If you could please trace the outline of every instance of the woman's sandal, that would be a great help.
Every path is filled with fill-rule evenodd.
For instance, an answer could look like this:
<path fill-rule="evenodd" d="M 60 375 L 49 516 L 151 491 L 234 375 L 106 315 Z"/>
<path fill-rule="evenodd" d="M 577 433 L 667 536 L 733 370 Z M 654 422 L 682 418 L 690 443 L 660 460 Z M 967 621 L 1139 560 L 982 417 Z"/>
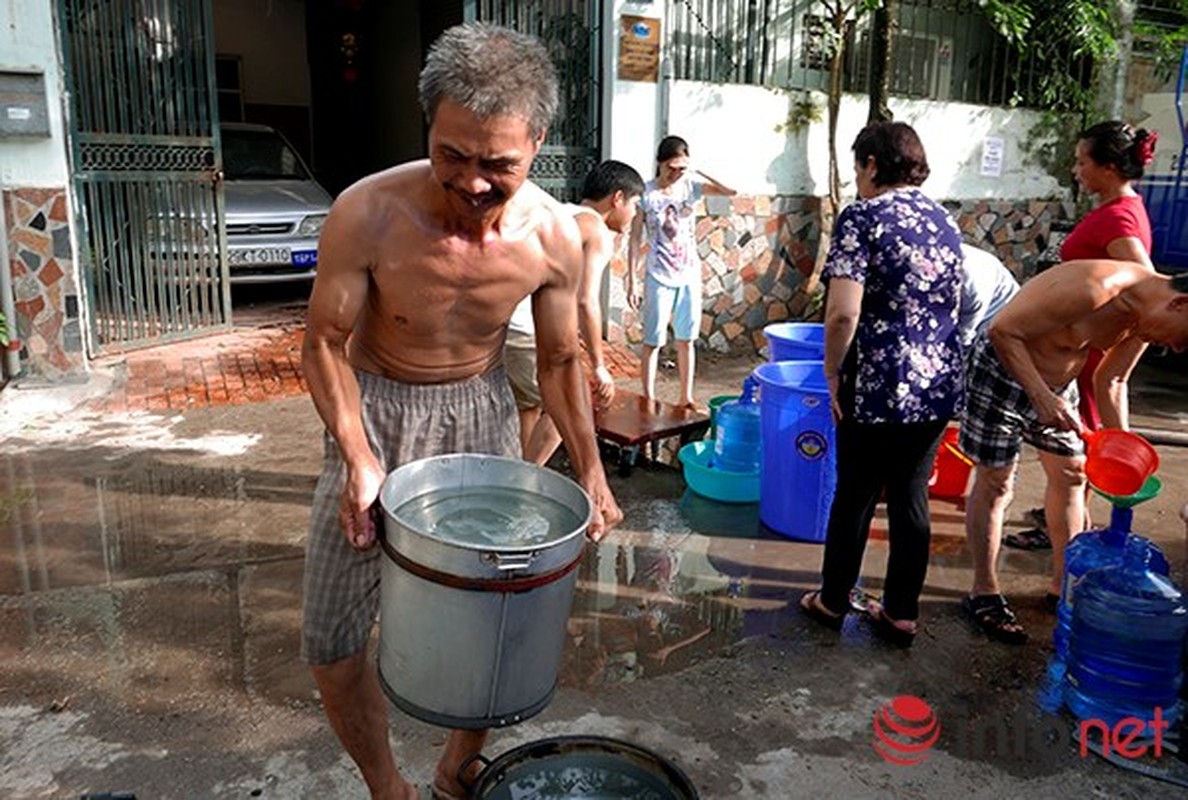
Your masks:
<path fill-rule="evenodd" d="M 911 647 L 917 634 L 917 626 L 913 624 L 910 629 L 901 627 L 885 613 L 880 606 L 870 608 L 873 630 L 878 637 L 895 646 L 906 649 Z"/>
<path fill-rule="evenodd" d="M 962 600 L 961 607 L 982 632 L 992 639 L 1006 644 L 1019 645 L 1028 642 L 1028 635 L 1017 621 L 1004 596 L 1000 594 L 968 596 Z"/>
<path fill-rule="evenodd" d="M 845 613 L 835 613 L 826 608 L 820 599 L 820 590 L 814 590 L 803 595 L 799 602 L 799 608 L 808 617 L 832 630 L 840 632 L 843 626 L 845 618 Z"/>

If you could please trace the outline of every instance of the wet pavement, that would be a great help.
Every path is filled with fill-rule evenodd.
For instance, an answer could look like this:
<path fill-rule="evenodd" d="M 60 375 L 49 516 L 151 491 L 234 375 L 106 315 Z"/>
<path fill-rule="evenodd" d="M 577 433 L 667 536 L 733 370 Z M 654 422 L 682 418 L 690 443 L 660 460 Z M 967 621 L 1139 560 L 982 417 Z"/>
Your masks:
<path fill-rule="evenodd" d="M 273 396 L 261 401 L 161 411 L 110 410 L 85 393 L 60 407 L 47 400 L 55 390 L 8 389 L 0 397 L 0 785 L 0 797 L 76 797 L 85 792 L 134 792 L 138 798 L 364 798 L 363 786 L 323 720 L 312 681 L 297 657 L 303 545 L 312 490 L 320 464 L 320 424 L 307 396 Z M 488 756 L 551 736 L 583 733 L 617 737 L 652 748 L 684 768 L 706 798 L 876 797 L 1168 797 L 1178 789 L 1077 753 L 1074 745 L 1050 746 L 1034 701 L 1045 669 L 1052 620 L 1041 609 L 1048 555 L 1006 550 L 1001 564 L 1007 590 L 1034 639 L 1023 649 L 998 645 L 971 631 L 957 610 L 971 577 L 958 502 L 933 500 L 934 551 L 922 605 L 922 632 L 911 652 L 891 649 L 873 637 L 867 619 L 852 616 L 840 638 L 798 615 L 794 600 L 816 584 L 822 547 L 783 539 L 760 528 L 756 506 L 726 506 L 690 493 L 672 466 L 646 465 L 610 481 L 627 515 L 621 527 L 587 552 L 580 569 L 559 691 L 540 716 L 492 735 Z M 923 764 L 906 767 L 887 764 L 871 746 L 874 712 L 902 693 L 928 701 L 942 723 L 941 737 Z M 1135 529 L 1157 539 L 1181 583 L 1188 568 L 1180 509 L 1188 498 L 1188 448 L 1160 447 L 1165 493 L 1135 510 Z M 392 711 L 392 743 L 398 759 L 416 780 L 429 778 L 443 732 Z M 700 391 L 709 396 L 731 391 L 751 367 L 747 360 L 709 359 Z M 1018 529 L 1022 510 L 1039 504 L 1043 478 L 1031 454 L 1024 461 L 1009 526 Z M 879 512 L 864 569 L 863 585 L 877 593 L 886 557 L 885 520 Z M 1175 404 L 1148 403 L 1139 391 L 1135 408 L 1144 424 L 1172 429 L 1185 423 Z M 972 747 L 965 735 L 981 722 L 1034 733 Z M 1166 770 L 1174 761 L 1167 757 L 1148 764 Z"/>

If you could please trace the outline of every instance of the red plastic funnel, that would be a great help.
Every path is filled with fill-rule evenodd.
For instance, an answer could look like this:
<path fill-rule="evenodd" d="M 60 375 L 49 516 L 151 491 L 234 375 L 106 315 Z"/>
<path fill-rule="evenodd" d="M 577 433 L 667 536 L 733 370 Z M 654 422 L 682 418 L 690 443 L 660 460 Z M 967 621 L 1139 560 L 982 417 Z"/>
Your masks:
<path fill-rule="evenodd" d="M 1103 429 L 1098 431 L 1082 431 L 1081 436 L 1086 443 L 1086 474 L 1090 484 L 1106 494 L 1124 496 L 1135 494 L 1140 490 L 1147 479 L 1155 473 L 1159 465 L 1159 456 L 1154 447 L 1140 435 L 1119 429 Z"/>

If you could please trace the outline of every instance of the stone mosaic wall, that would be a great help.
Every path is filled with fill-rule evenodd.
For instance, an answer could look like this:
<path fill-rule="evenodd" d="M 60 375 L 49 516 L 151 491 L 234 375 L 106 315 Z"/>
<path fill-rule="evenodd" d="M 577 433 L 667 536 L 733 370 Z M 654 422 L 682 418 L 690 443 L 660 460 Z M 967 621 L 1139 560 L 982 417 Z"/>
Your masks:
<path fill-rule="evenodd" d="M 943 203 L 954 216 L 968 242 L 996 252 L 1000 259 L 1022 280 L 1034 274 L 1036 270 L 1036 261 L 1048 243 L 1052 222 L 1068 222 L 1076 219 L 1077 213 L 1074 203 L 1049 200 L 1010 201 L 968 200 L 964 201 L 950 201 Z"/>
<path fill-rule="evenodd" d="M 23 371 L 52 379 L 86 370 L 80 318 L 81 300 L 76 280 L 70 241 L 70 225 L 66 189 L 15 188 L 4 192 L 7 243 L 16 310 L 15 333 L 21 344 L 20 354 Z"/>
<path fill-rule="evenodd" d="M 819 310 L 819 297 L 813 298 L 817 283 L 813 269 L 821 237 L 822 214 L 830 211 L 828 198 L 793 196 L 707 196 L 698 210 L 697 235 L 701 257 L 704 294 L 700 344 L 721 352 L 760 350 L 766 343 L 761 330 L 769 323 L 787 319 L 811 319 Z M 1047 242 L 1052 221 L 1073 219 L 1073 204 L 1054 201 L 975 201 L 945 202 L 968 241 L 994 251 L 1021 280 L 1035 272 L 1035 262 Z M 607 326 L 609 340 L 634 344 L 640 341 L 639 314 L 625 302 L 625 241 L 620 243 L 619 257 L 612 261 Z"/>

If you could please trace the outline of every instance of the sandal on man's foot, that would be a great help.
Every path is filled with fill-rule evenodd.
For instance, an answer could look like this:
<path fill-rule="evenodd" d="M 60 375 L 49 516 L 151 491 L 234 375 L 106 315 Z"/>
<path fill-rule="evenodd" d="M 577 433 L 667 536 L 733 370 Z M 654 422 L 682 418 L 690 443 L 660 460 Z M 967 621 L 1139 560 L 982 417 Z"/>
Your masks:
<path fill-rule="evenodd" d="M 459 795 L 439 786 L 435 783 L 429 786 L 429 795 L 432 800 L 463 800 L 463 795 Z"/>
<path fill-rule="evenodd" d="M 1040 528 L 1035 528 L 1017 533 L 1009 534 L 1003 538 L 1004 545 L 1017 549 L 1030 551 L 1049 550 L 1053 547 L 1047 532 Z"/>
<path fill-rule="evenodd" d="M 1027 643 L 1028 635 L 1017 621 L 1004 596 L 1000 594 L 968 596 L 962 600 L 961 607 L 982 632 L 992 639 L 1006 644 L 1019 645 Z"/>
<path fill-rule="evenodd" d="M 834 613 L 824 606 L 820 598 L 820 590 L 814 590 L 804 594 L 798 604 L 801 611 L 808 617 L 832 630 L 840 632 L 843 626 L 845 618 L 845 613 Z"/>

